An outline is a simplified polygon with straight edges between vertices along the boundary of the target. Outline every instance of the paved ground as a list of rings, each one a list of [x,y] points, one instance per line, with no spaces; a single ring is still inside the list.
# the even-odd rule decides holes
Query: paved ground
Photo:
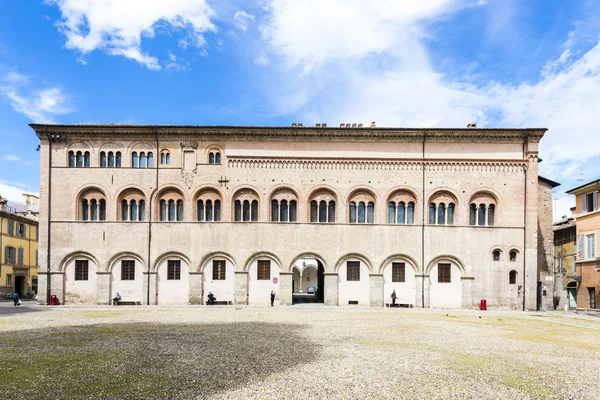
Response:
[[[600,319],[570,314],[354,308],[313,306],[307,304],[300,307],[85,307],[40,307],[48,312],[7,315],[0,319],[0,397],[36,399],[60,398],[273,398],[277,399],[348,398],[398,398],[417,399],[444,398],[500,399],[555,398],[600,398],[600,389],[597,382],[600,369]]]

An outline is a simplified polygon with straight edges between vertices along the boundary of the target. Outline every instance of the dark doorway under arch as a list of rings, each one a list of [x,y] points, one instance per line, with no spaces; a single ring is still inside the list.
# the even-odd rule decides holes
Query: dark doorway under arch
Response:
[[[292,291],[292,304],[315,304],[324,303],[324,266],[317,257],[306,257],[300,258],[297,262],[304,264],[305,267],[301,269],[294,266],[292,270],[296,270],[298,272],[293,274]],[[306,266],[306,260],[316,261],[316,266]],[[312,271],[316,272],[316,276],[310,276],[311,272]]]

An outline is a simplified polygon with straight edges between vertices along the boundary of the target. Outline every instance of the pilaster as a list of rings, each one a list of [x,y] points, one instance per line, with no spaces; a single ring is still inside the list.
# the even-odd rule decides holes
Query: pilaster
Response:
[[[235,299],[235,304],[244,305],[248,304],[248,271],[235,271],[235,293],[234,297]]]
[[[538,163],[538,158],[537,151],[528,151],[527,156],[528,162],[525,185],[526,194],[525,223],[525,264],[524,268],[525,310],[534,311],[537,309],[537,292],[538,270],[538,258],[537,254],[538,244]]]
[[[370,306],[375,307],[384,307],[384,281],[383,274],[370,274]]]
[[[461,287],[462,293],[462,305],[461,303],[462,308],[469,308],[474,306],[472,296],[472,289],[474,277],[467,276],[463,276],[461,279],[462,289]]]
[[[190,304],[200,304],[200,305],[204,303],[204,297],[203,282],[204,284],[203,272],[189,272],[189,300]]]
[[[339,305],[338,292],[338,273],[324,273],[324,282],[325,286],[324,297],[324,304],[326,305],[335,306]]]
[[[110,304],[110,282],[111,272],[96,272],[96,282],[97,304]]]
[[[143,273],[144,295],[143,304],[148,305],[156,305],[158,301],[157,296],[157,272],[150,272],[144,271]],[[148,301],[148,288],[149,290],[149,304]]]
[[[415,306],[422,308],[430,308],[430,275],[417,274],[415,277],[415,293],[416,297]]]
[[[278,297],[281,305],[292,305],[292,287],[293,273],[289,272],[280,272],[279,274],[280,284]]]

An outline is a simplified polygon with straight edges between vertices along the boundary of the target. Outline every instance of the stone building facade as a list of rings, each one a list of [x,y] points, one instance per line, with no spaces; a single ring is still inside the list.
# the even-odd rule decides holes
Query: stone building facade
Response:
[[[41,140],[41,199],[49,199],[40,204],[40,300],[44,300],[50,292],[66,303],[107,303],[118,291],[124,299],[151,304],[200,304],[210,290],[218,299],[236,304],[268,304],[271,289],[277,293],[276,304],[293,304],[293,292],[305,289],[307,279],[326,305],[361,305],[382,306],[389,302],[392,289],[398,293],[398,304],[416,307],[477,307],[483,298],[489,307],[533,310],[541,306],[537,295],[552,268],[539,268],[538,228],[552,233],[551,219],[539,218],[539,209],[552,200],[551,192],[541,190],[538,174],[538,144],[546,129],[422,129],[342,127],[228,127],[125,125],[31,125]],[[552,302],[552,290],[541,303]]]

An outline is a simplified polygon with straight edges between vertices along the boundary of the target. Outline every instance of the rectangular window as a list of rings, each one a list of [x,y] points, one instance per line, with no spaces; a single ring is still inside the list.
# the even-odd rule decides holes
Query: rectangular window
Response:
[[[405,263],[392,263],[392,282],[405,282]]]
[[[592,212],[597,210],[598,208],[598,192],[594,192],[588,194],[583,197],[583,212]]]
[[[123,260],[121,263],[121,280],[135,280],[135,261],[133,260]]]
[[[270,280],[271,276],[270,269],[270,260],[259,260],[257,264],[257,280]]]
[[[440,263],[439,265],[438,263],[438,283],[451,283],[451,265],[449,264],[444,264]]]
[[[8,233],[9,235],[13,235],[14,233],[14,221],[8,220]]]
[[[15,264],[16,262],[16,249],[12,247],[8,246],[6,246],[5,249],[5,263],[8,264]]]
[[[595,234],[588,234],[590,235],[586,235],[587,247],[587,259],[595,259],[596,257],[595,253],[596,249],[595,244]]]
[[[226,280],[226,262],[223,260],[214,260],[213,263],[213,270],[212,279],[215,280]]]
[[[6,286],[12,286],[12,276],[11,274],[7,274],[6,277]]]
[[[75,263],[75,281],[79,280],[86,281],[88,280],[88,260],[76,260]]]
[[[24,263],[24,250],[23,248],[19,248],[18,251],[18,257],[17,264],[19,265],[23,265]]]
[[[180,280],[181,278],[181,264],[180,260],[168,260],[167,269],[167,280]]]
[[[347,281],[360,281],[360,262],[356,261],[348,261],[347,264]]]
[[[595,288],[593,287],[588,287],[589,301],[589,307],[592,308],[596,308],[596,297]]]
[[[21,223],[17,223],[16,226],[16,235],[20,237],[26,237],[26,225]]]

